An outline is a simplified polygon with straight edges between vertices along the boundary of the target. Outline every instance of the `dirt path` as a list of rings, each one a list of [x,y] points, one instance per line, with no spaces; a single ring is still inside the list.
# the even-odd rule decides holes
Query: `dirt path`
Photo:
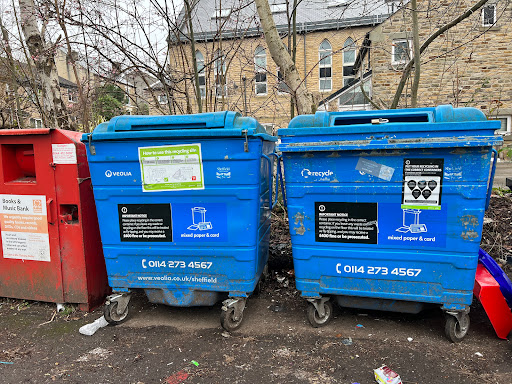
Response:
[[[99,310],[84,317],[80,312],[65,316],[58,315],[51,323],[39,325],[51,319],[54,309],[52,305],[5,300],[0,304],[0,333],[2,337],[0,360],[14,364],[0,364],[0,382],[7,383],[175,383],[374,383],[372,370],[386,363],[401,375],[405,383],[512,383],[512,347],[509,342],[497,339],[481,307],[474,306],[471,313],[472,325],[469,334],[461,344],[452,344],[444,337],[442,313],[438,310],[427,311],[419,315],[410,315],[336,309],[335,319],[326,328],[314,329],[306,322],[304,301],[290,290],[284,288],[277,292],[264,291],[259,297],[250,298],[242,329],[229,335],[219,327],[220,306],[209,308],[174,308],[148,303],[142,294],[133,299],[130,320],[116,327],[108,326],[90,337],[79,335],[78,328],[102,315]],[[275,312],[277,300],[282,311]]]
[[[108,326],[90,337],[80,335],[77,329],[101,316],[101,309],[86,315],[79,312],[54,315],[55,305],[17,300],[0,299],[0,383],[107,383],[132,384],[169,383],[317,383],[374,384],[373,369],[386,364],[399,373],[405,384],[512,383],[512,344],[497,338],[482,307],[475,302],[471,310],[471,330],[462,343],[453,345],[445,337],[443,315],[438,308],[413,315],[335,308],[335,318],[324,328],[314,329],[307,322],[305,314],[306,304],[295,289],[288,232],[282,215],[277,214],[271,244],[270,277],[259,296],[250,298],[241,330],[228,334],[219,325],[220,305],[209,308],[173,308],[149,303],[143,294],[138,294],[132,299],[130,320],[116,327]],[[492,200],[491,222],[484,227],[484,246],[506,258],[512,248],[512,239],[508,237],[512,205],[509,197],[497,197]]]

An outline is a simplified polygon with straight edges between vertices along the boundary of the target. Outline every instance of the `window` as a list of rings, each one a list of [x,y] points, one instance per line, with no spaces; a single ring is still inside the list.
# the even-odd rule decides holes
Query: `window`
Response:
[[[196,62],[198,77],[199,82],[199,86],[201,98],[205,98],[206,96],[206,87],[205,74],[204,57],[200,51],[198,51],[200,50],[196,51]]]
[[[284,77],[280,69],[278,67],[277,72],[277,90],[278,94],[291,93],[290,90],[290,89],[284,80]]]
[[[72,103],[76,103],[77,101],[77,96],[76,92],[72,91],[73,90],[68,89],[68,101]]]
[[[33,128],[42,128],[42,119],[30,118],[30,126]]]
[[[27,89],[28,97],[29,99],[32,103],[37,105],[38,103],[38,99],[40,98],[41,90],[38,89],[35,93],[33,89]]]
[[[167,95],[163,94],[159,95],[158,98],[159,104],[167,104],[168,100],[167,99]]]
[[[392,64],[406,64],[412,57],[412,40],[393,40],[392,49]]]
[[[227,88],[225,76],[226,74],[226,68],[225,57],[221,51],[217,50],[215,53],[214,64],[215,81],[216,89],[216,96],[218,97],[227,96]]]
[[[332,90],[332,48],[328,40],[324,40],[320,45],[319,50],[319,60],[320,58],[319,67],[319,91],[328,91]]]
[[[255,64],[255,91],[256,95],[267,95],[267,81],[266,64],[267,66],[266,52],[264,48],[259,45],[255,50],[254,60]]]
[[[348,84],[355,79],[354,78],[353,70],[356,57],[356,49],[354,41],[350,37],[344,42],[343,49],[343,86],[349,85]]]
[[[494,117],[489,117],[489,120],[496,120],[500,121],[501,125],[501,126],[497,131],[496,129],[496,133],[505,134],[503,133],[511,132],[511,124],[512,116],[496,116]]]
[[[357,110],[371,110],[371,105],[365,97],[362,92],[360,86],[360,80],[358,82],[341,93],[338,99],[338,111]],[[371,77],[370,77],[363,80],[363,88],[366,94],[371,98]]]
[[[491,5],[487,5],[482,8],[482,26],[486,27],[493,26],[496,22],[496,6],[497,5],[493,4]]]

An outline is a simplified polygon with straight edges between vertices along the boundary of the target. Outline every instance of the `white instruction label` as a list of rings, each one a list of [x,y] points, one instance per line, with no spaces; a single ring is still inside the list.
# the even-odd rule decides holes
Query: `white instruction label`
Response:
[[[144,192],[172,191],[204,189],[203,164],[202,165],[201,143],[189,144],[172,145],[152,147],[139,147],[139,159],[141,170],[142,188]]]
[[[53,162],[56,164],[77,164],[76,148],[74,144],[52,144],[52,152]]]
[[[46,204],[46,197],[34,195],[0,195],[0,223],[2,243],[3,258],[41,261],[50,261],[50,252]]]

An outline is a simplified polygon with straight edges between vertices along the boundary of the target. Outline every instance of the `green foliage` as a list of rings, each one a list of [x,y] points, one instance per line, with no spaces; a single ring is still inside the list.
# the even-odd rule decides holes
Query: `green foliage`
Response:
[[[106,84],[98,89],[98,98],[103,96],[106,95],[110,95],[121,103],[124,104],[126,103],[127,99],[125,92],[119,87],[117,85],[111,84]]]
[[[96,119],[102,119],[107,121],[116,116],[124,114],[123,106],[122,102],[113,96],[109,94],[103,94],[98,97],[94,102],[92,107],[95,120]]]
[[[496,195],[503,197],[510,194],[510,189],[501,187],[496,187],[492,189],[492,192]]]
[[[512,147],[503,147],[497,150],[499,154],[504,154],[508,159],[512,159]]]

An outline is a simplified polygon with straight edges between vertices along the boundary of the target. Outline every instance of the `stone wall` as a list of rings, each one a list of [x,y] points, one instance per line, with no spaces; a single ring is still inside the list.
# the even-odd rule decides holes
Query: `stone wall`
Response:
[[[196,49],[203,54],[207,68],[206,76],[207,90],[207,98],[203,102],[203,112],[225,110],[233,110],[243,113],[247,108],[247,115],[256,117],[260,123],[267,124],[275,128],[286,127],[290,119],[290,94],[278,92],[277,68],[270,55],[265,43],[264,36],[234,40],[228,40],[203,43],[196,43]],[[349,29],[314,32],[303,34],[297,36],[297,48],[296,65],[302,78],[304,78],[308,88],[314,95],[316,100],[320,101],[343,86],[343,59],[342,52],[344,43],[349,36],[353,39],[357,48],[361,45],[365,34],[369,31],[370,27],[358,27]],[[178,91],[173,94],[177,104],[176,113],[186,113],[190,109],[195,113],[197,109],[193,84],[191,80],[193,75],[190,48],[187,44],[182,46],[174,46],[171,52],[171,64],[177,85]],[[324,92],[319,91],[319,46],[325,38],[332,45],[332,89]],[[215,77],[213,71],[214,52],[218,49],[222,49],[226,57],[228,97],[224,98],[214,96]],[[255,95],[255,81],[254,50],[260,45],[266,49],[267,63],[267,95]],[[191,105],[187,108],[187,94]],[[283,42],[288,45],[287,37]],[[244,88],[244,76],[246,80]]]
[[[435,106],[441,104],[452,104],[456,107],[470,106],[479,108],[490,117],[512,115],[512,59],[511,8],[508,1],[498,1],[496,5],[497,24],[491,27],[482,27],[482,15],[480,10],[440,36],[423,52],[421,62],[421,77],[418,95],[418,107]],[[373,98],[385,108],[390,105],[402,73],[402,66],[391,63],[393,40],[400,39],[412,39],[412,26],[411,13],[407,8],[391,16],[371,33],[372,46],[371,51]],[[426,0],[418,0],[420,23],[420,45],[441,26],[452,20],[473,5],[474,1],[461,0],[433,2]],[[410,107],[410,90],[412,73],[402,95],[399,107]]]

